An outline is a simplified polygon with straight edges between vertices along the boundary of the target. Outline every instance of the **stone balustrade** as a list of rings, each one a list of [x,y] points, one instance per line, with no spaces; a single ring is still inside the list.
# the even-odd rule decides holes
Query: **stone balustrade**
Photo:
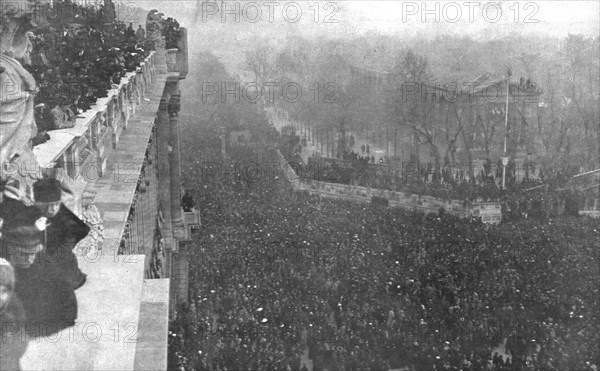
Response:
[[[595,218],[600,218],[600,201],[599,199],[587,198],[582,209],[582,210],[579,211],[579,215],[592,217]]]
[[[33,151],[39,164],[48,172],[62,177],[71,188],[74,198],[67,206],[92,225],[99,224],[94,248],[82,248],[77,257],[79,265],[88,276],[88,282],[76,292],[78,303],[78,317],[76,325],[52,337],[43,337],[30,342],[21,362],[23,369],[76,370],[114,370],[167,369],[167,355],[169,307],[179,299],[170,286],[181,287],[187,280],[186,258],[177,254],[179,239],[174,231],[199,226],[199,212],[195,210],[181,218],[179,178],[172,176],[179,172],[179,157],[170,153],[177,150],[180,92],[177,84],[187,72],[187,51],[180,48],[168,51],[160,50],[151,53],[136,70],[130,72],[90,109],[76,117],[75,127],[47,132],[51,139],[35,147]],[[86,330],[92,325],[98,336],[91,341]],[[176,271],[179,276],[170,276],[171,259],[175,267],[185,267]],[[187,49],[187,42],[182,40],[181,44]]]
[[[484,223],[497,224],[502,221],[501,205],[497,202],[473,202],[439,198],[430,196],[412,194],[401,192],[328,182],[300,179],[281,153],[277,151],[280,165],[284,172],[284,176],[296,191],[307,191],[312,194],[361,202],[372,202],[373,197],[378,197],[388,200],[389,206],[422,211],[426,213],[438,213],[440,209],[444,209],[447,213],[463,217],[480,217]]]
[[[362,202],[371,202],[373,197],[378,197],[388,200],[390,207],[397,207],[405,209],[417,210],[427,213],[438,213],[440,209],[444,209],[447,213],[461,217],[481,217],[482,221],[486,223],[495,224],[499,223],[502,218],[500,203],[494,202],[473,202],[439,198],[430,196],[405,193],[401,192],[357,186],[317,181],[303,181],[298,183],[297,190],[304,190],[314,194]]]
[[[118,147],[121,134],[127,127],[129,118],[135,114],[136,108],[144,98],[155,75],[155,63],[156,53],[152,52],[135,70],[126,74],[118,85],[114,84],[107,97],[98,99],[95,105],[76,117],[75,127],[49,131],[50,140],[33,148],[34,155],[41,166],[46,169],[55,169],[73,189],[75,198],[74,203],[71,208],[80,213],[84,205],[83,190],[86,183],[95,181],[106,173],[107,159],[111,152]]]

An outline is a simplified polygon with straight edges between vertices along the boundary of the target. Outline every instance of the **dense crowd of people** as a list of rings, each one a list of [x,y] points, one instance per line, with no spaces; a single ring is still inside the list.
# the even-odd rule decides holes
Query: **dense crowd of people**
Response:
[[[58,1],[53,4],[57,17],[31,35],[32,49],[24,64],[38,82],[39,92],[36,98],[36,121],[41,131],[59,129],[74,118],[73,116],[90,108],[98,98],[106,97],[113,84],[118,84],[125,73],[134,70],[147,56],[152,48],[148,39],[138,37],[132,28],[121,22],[107,20],[109,10],[73,3],[69,1]]]
[[[118,84],[126,73],[135,70],[155,47],[155,41],[148,37],[141,24],[136,31],[131,24],[127,25],[114,19],[114,3],[111,9],[105,9],[104,5],[96,7],[74,3],[68,0],[62,0],[53,2],[53,13],[58,15],[30,34],[31,50],[22,62],[38,83],[40,89],[35,101],[36,105],[35,118],[40,132],[73,126],[76,115],[90,108],[100,98],[105,97],[114,84]],[[161,21],[161,34],[165,39],[167,48],[176,48],[181,37],[181,33],[178,22],[171,17]]]
[[[166,49],[178,48],[178,44],[182,36],[179,23],[174,19],[169,16],[162,24],[163,29],[162,30],[162,34],[165,38],[166,45]]]
[[[491,227],[476,220],[461,219],[448,215],[430,215],[314,196],[304,192],[293,192],[281,173],[250,179],[234,169],[232,174],[217,181],[203,172],[202,162],[221,162],[219,133],[196,129],[187,139],[186,187],[202,212],[202,229],[194,242],[197,253],[190,258],[190,303],[179,308],[176,319],[171,323],[169,368],[176,369],[219,370],[295,370],[303,368],[307,357],[313,361],[313,370],[384,370],[403,366],[419,370],[594,370],[600,362],[598,315],[598,253],[600,234],[596,220],[564,216],[543,222],[530,219]],[[277,162],[275,146],[232,146],[228,154],[232,163]]]

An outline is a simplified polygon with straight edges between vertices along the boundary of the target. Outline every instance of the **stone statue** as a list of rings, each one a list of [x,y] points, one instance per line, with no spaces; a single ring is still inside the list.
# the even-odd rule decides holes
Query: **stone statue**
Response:
[[[156,50],[163,50],[165,47],[165,41],[162,36],[163,18],[163,13],[159,13],[156,9],[152,9],[147,15],[146,22],[146,35],[150,40],[154,41]]]
[[[18,59],[26,58],[28,52],[32,46],[27,33],[33,28],[33,12],[35,3],[25,0],[0,0],[0,15],[1,19],[0,40],[0,184],[4,184],[10,180],[16,180],[15,184],[24,192],[25,197],[32,194],[29,187],[37,177],[39,167],[31,149],[30,141],[37,133],[34,117],[34,97],[37,91],[36,83],[33,77],[23,68]]]

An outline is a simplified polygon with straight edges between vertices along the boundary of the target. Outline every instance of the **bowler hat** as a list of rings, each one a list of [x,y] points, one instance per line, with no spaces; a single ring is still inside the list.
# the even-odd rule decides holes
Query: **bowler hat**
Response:
[[[57,202],[61,201],[62,189],[61,183],[55,179],[40,179],[34,183],[33,187],[34,195],[35,202]]]
[[[1,241],[15,245],[23,252],[28,252],[35,253],[40,251],[39,245],[43,242],[43,235],[42,230],[36,224],[37,219],[39,219],[39,214],[34,207],[29,207],[20,210],[17,215],[14,215],[10,218],[5,219],[2,228]]]
[[[19,226],[15,226],[11,228],[4,228],[2,236],[2,241],[12,244],[17,245],[22,252],[36,253],[40,251],[39,245],[43,242],[43,233],[34,225],[21,225]]]

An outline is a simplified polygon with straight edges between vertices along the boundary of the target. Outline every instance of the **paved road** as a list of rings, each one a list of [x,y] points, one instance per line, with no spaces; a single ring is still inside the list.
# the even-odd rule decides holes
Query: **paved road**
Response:
[[[370,145],[370,155],[374,155],[378,159],[386,154],[386,148],[382,148],[375,144],[364,136],[353,132],[348,134],[354,135],[355,139],[355,145],[352,147],[355,152],[362,156],[361,145]],[[288,118],[285,112],[276,113],[279,112],[273,107],[268,107],[265,109],[267,112],[267,116],[271,122],[280,133],[283,127],[290,125],[297,124]],[[323,154],[326,154],[326,144],[323,142],[323,152],[321,152],[321,145],[319,141],[315,139],[315,143],[313,146],[312,141],[307,141],[307,146],[302,148],[301,157],[306,163],[311,155],[316,152]],[[390,154],[393,154],[393,143],[390,143]]]

